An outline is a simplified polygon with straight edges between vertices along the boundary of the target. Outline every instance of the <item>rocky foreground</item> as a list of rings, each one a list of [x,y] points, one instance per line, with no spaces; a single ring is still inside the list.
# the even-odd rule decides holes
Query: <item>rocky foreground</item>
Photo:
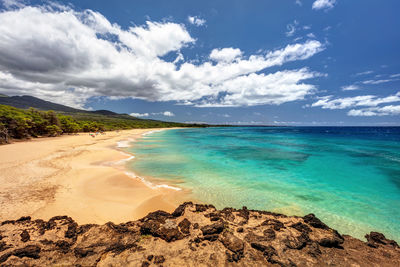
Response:
[[[152,212],[142,219],[117,225],[110,222],[104,225],[79,225],[68,216],[57,216],[48,221],[33,220],[29,217],[23,217],[18,220],[2,222],[0,228],[0,266],[26,265],[31,266],[177,266],[356,266],[400,266],[400,248],[396,242],[385,238],[381,233],[372,232],[366,236],[368,242],[361,241],[350,236],[342,235],[327,226],[312,214],[303,217],[289,216],[263,211],[227,208],[223,210],[216,210],[213,206],[188,203],[184,203],[171,214],[161,211]]]

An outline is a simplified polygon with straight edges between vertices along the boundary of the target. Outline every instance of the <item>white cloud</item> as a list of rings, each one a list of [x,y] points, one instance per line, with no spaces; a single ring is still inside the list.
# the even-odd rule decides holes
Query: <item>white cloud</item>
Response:
[[[301,0],[295,0],[295,3],[300,6],[302,6],[302,4]]]
[[[319,100],[311,105],[312,107],[316,107],[320,106],[324,109],[344,109],[358,106],[375,107],[382,104],[396,102],[400,102],[400,91],[396,94],[385,97],[379,97],[372,95],[368,95],[351,97],[334,99],[330,96],[323,97]]]
[[[165,111],[163,112],[144,113],[130,113],[131,116],[138,117],[147,117],[151,115],[160,115],[164,116],[171,117],[175,116],[175,114],[169,111]]]
[[[364,84],[370,84],[374,85],[378,84],[391,82],[400,80],[398,79],[382,79],[380,80],[368,80],[361,82]]]
[[[377,107],[373,108],[359,109],[358,110],[354,109],[350,110],[347,114],[350,116],[379,116],[396,115],[400,115],[400,105],[388,105],[390,106]]]
[[[353,84],[354,85],[343,86],[341,87],[343,91],[347,91],[358,90],[360,89],[360,86]]]
[[[128,115],[135,117],[148,117],[149,115],[149,113],[131,113]]]
[[[309,38],[315,39],[316,38],[315,34],[311,33],[308,33],[307,36]]]
[[[324,9],[328,9],[333,8],[336,2],[336,0],[317,0],[313,3],[312,8],[313,9],[317,10]]]
[[[5,8],[9,9],[12,8],[21,8],[25,6],[25,1],[21,0],[3,0],[1,1]]]
[[[224,48],[222,49],[214,49],[212,50],[210,55],[210,59],[219,62],[224,62],[229,63],[235,60],[236,59],[240,59],[240,58],[242,54],[241,50],[237,48]]]
[[[82,107],[88,98],[94,96],[104,96],[112,98],[133,98],[151,101],[175,101],[180,104],[204,106],[217,106],[277,104],[299,100],[315,91],[315,86],[304,81],[321,75],[306,68],[294,70],[283,70],[273,73],[263,73],[270,67],[281,66],[287,62],[305,60],[325,49],[324,45],[315,40],[288,45],[280,49],[244,57],[240,49],[224,48],[210,51],[209,59],[196,63],[186,61],[181,52],[184,47],[195,45],[195,40],[189,33],[183,24],[168,22],[148,22],[144,25],[133,26],[123,30],[119,25],[110,23],[102,14],[90,10],[76,11],[66,6],[28,6],[17,9],[0,11],[0,93],[27,94],[76,107]],[[176,53],[177,57],[173,63],[161,58],[169,53]]]
[[[355,74],[355,76],[359,76],[371,74],[375,71],[369,70],[368,71],[360,72]]]
[[[319,76],[322,74],[310,72],[307,68],[289,71],[282,71],[271,74],[257,74],[253,73],[235,78],[225,82],[216,88],[220,91],[224,90],[229,93],[220,98],[211,99],[207,99],[197,104],[198,107],[212,107],[235,106],[251,106],[265,104],[278,105],[287,102],[304,99],[305,96],[314,92],[316,88],[312,85],[303,83],[301,81]],[[248,88],[247,90],[243,90],[243,88]]]
[[[175,114],[169,111],[164,111],[166,112],[162,112],[162,115],[166,116],[171,117],[175,116]]]
[[[399,74],[395,74],[389,76],[392,78],[396,78],[400,77],[400,73]]]
[[[188,19],[189,23],[190,23],[197,26],[201,26],[205,25],[206,21],[207,20],[202,19],[197,16],[188,16]]]
[[[288,24],[287,27],[287,31],[286,34],[285,32],[286,36],[290,37],[293,36],[297,29],[297,25],[300,23],[296,20],[293,20],[295,21],[291,24]]]

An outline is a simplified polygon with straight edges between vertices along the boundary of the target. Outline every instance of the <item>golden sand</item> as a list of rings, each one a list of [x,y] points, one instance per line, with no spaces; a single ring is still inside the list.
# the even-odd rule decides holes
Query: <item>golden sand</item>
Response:
[[[48,219],[57,215],[67,215],[73,217],[79,224],[92,223],[101,224],[110,221],[118,223],[135,220],[144,216],[149,212],[161,209],[170,212],[185,199],[185,193],[167,188],[151,188],[138,179],[132,178],[127,175],[121,160],[129,158],[128,154],[121,153],[117,147],[117,142],[141,138],[142,134],[150,129],[135,129],[117,132],[108,132],[104,135],[99,135],[94,138],[82,133],[78,136],[64,136],[56,138],[42,138],[0,146],[0,220],[16,219],[22,216],[31,216],[35,218]]]

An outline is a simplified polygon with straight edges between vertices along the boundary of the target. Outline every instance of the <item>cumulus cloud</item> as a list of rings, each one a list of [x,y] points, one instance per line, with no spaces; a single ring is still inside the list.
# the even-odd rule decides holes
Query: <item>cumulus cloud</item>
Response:
[[[237,48],[224,48],[222,49],[213,49],[210,54],[210,59],[219,62],[226,62],[228,63],[240,58],[242,54],[241,50]]]
[[[197,26],[201,26],[205,25],[206,21],[207,20],[202,19],[197,16],[188,16],[188,19],[189,23],[190,23]]]
[[[312,8],[312,9],[319,10],[324,9],[328,9],[333,8],[336,2],[336,0],[317,0],[313,3]]]
[[[394,95],[392,95],[385,97],[380,97],[372,95],[357,96],[353,97],[342,98],[332,99],[332,96],[323,97],[319,100],[311,105],[313,107],[320,107],[324,109],[344,109],[359,106],[373,107],[377,107],[378,105],[395,102],[400,102],[400,91]]]
[[[133,98],[151,101],[175,101],[179,104],[202,106],[244,106],[268,104],[278,104],[302,99],[315,91],[315,86],[304,81],[321,75],[306,68],[292,70],[283,70],[273,73],[260,73],[273,66],[281,66],[287,62],[305,60],[325,49],[324,45],[314,39],[302,43],[290,44],[283,48],[255,55],[244,56],[239,48],[224,48],[212,50],[207,59],[196,64],[185,60],[181,52],[185,47],[194,46],[196,41],[189,33],[183,24],[168,22],[155,22],[149,21],[144,25],[133,26],[126,29],[111,23],[102,14],[90,10],[76,11],[69,7],[53,6],[29,6],[0,11],[0,93],[27,94],[76,107],[82,107],[88,98],[94,96],[103,96],[115,98]],[[162,57],[171,53],[176,53],[176,60],[171,63]]]
[[[171,117],[175,116],[175,114],[169,111],[165,111],[165,112],[160,113],[165,116]]]
[[[400,115],[400,105],[389,105],[387,106],[380,107],[361,109],[357,109],[359,110],[354,109],[350,110],[347,114],[350,116],[379,116],[396,115]]]

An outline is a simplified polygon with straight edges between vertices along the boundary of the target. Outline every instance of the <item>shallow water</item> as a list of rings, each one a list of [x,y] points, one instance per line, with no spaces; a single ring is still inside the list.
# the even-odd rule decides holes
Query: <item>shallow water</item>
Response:
[[[221,208],[228,206],[237,207],[247,206],[252,209],[262,209],[290,214],[301,215],[312,213],[340,232],[361,238],[371,230],[383,232],[388,237],[400,241],[400,128],[386,127],[236,127],[230,128],[183,129],[158,132],[146,136],[128,150],[136,156],[135,160],[129,162],[129,167],[141,175],[162,178],[172,184],[181,181],[177,186],[190,189],[194,198]]]

